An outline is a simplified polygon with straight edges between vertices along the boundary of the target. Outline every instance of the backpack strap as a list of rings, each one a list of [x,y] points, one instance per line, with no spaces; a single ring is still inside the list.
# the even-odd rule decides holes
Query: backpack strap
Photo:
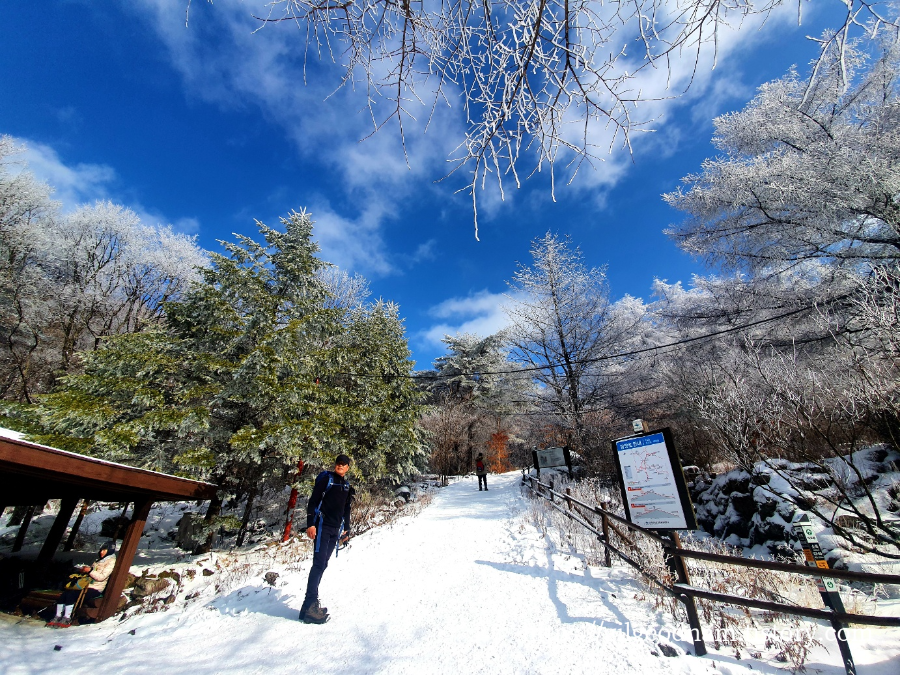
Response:
[[[322,472],[328,474],[328,481],[319,503],[315,511],[316,535],[314,551],[318,553],[320,549],[320,542],[322,533],[323,517],[321,510],[325,496],[334,483],[333,473],[329,472]]]

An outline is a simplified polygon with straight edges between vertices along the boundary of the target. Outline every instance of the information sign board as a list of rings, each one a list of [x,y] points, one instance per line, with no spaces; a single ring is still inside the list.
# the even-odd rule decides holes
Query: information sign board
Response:
[[[679,459],[669,429],[665,429],[612,441],[626,514],[630,522],[649,529],[697,530],[696,520]]]
[[[536,450],[537,464],[538,468],[546,468],[564,466],[568,465],[563,447],[552,447],[541,450]]]

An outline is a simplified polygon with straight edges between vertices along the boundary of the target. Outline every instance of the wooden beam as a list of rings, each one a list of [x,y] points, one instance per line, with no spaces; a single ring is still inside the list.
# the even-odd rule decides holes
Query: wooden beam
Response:
[[[61,500],[60,509],[56,518],[49,532],[42,548],[36,560],[37,567],[45,565],[51,561],[62,539],[71,517],[75,509],[78,500],[74,498],[65,498]]]
[[[108,579],[101,603],[98,609],[97,622],[103,621],[115,613],[126,582],[128,573],[139,544],[145,523],[153,503],[150,498],[140,502],[136,502],[131,520],[120,548],[117,554],[117,559],[112,573]]]
[[[209,499],[215,494],[216,486],[196,481],[106,461],[57,449],[8,438],[0,438],[0,474],[6,474],[12,487],[22,482],[53,485],[58,489],[65,487],[69,494],[49,495],[53,497],[72,496],[87,497],[92,490],[123,495],[140,494],[154,496],[158,500],[184,500]],[[126,497],[120,501],[132,501]]]
[[[11,552],[14,553],[20,551],[23,546],[25,537],[36,508],[33,504],[27,507],[27,508],[18,532]]]

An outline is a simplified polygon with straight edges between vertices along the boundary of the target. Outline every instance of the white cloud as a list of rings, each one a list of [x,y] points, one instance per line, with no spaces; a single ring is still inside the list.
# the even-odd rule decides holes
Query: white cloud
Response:
[[[410,258],[412,263],[434,260],[437,256],[435,249],[437,244],[437,239],[429,239],[429,240],[419,245]]]
[[[429,309],[428,314],[436,319],[445,319],[414,336],[421,342],[430,346],[440,346],[442,338],[446,335],[454,335],[458,333],[472,333],[482,336],[494,334],[508,326],[509,321],[503,309],[510,296],[500,293],[492,293],[485,289],[463,297],[456,297],[445,300]]]
[[[615,137],[616,128],[599,123],[592,125],[588,132],[588,142],[600,152],[609,151],[591,166],[582,166],[572,185],[576,190],[592,192],[600,205],[607,191],[613,187],[637,164],[648,161],[661,152],[671,154],[677,151],[681,133],[673,124],[675,109],[689,107],[694,120],[711,118],[721,112],[721,106],[736,98],[745,100],[752,93],[740,80],[736,65],[738,53],[766,41],[781,39],[790,31],[802,33],[796,22],[796,7],[780,5],[767,15],[753,15],[733,25],[720,26],[715,43],[705,43],[698,53],[688,47],[657,67],[642,67],[643,55],[638,53],[619,62],[618,69],[636,73],[630,87],[632,92],[640,92],[644,100],[632,114],[632,121],[646,121],[642,131],[634,131],[631,136],[634,159],[622,142],[623,136]],[[577,145],[582,140],[574,134],[569,140]],[[580,132],[582,127],[572,124],[573,134]],[[564,177],[557,185],[568,179]]]
[[[327,257],[350,270],[377,275],[396,271],[397,265],[383,242],[383,230],[401,202],[414,198],[424,189],[441,189],[423,185],[424,179],[441,177],[452,141],[462,133],[461,123],[446,105],[438,106],[431,118],[429,106],[408,105],[413,117],[404,117],[405,143],[400,142],[396,119],[372,136],[373,126],[390,113],[389,102],[375,104],[373,114],[368,112],[366,92],[348,86],[335,90],[344,69],[311,52],[305,64],[303,56],[304,33],[292,22],[262,26],[250,13],[266,13],[267,5],[230,0],[192,4],[189,25],[185,26],[183,0],[141,0],[134,5],[141,16],[150,23],[168,51],[172,66],[181,74],[187,94],[232,110],[257,105],[266,118],[284,131],[302,157],[320,162],[335,172],[334,184],[367,208],[361,216],[352,217],[326,204],[325,208],[306,202],[323,231],[315,232]]]
[[[27,139],[17,138],[13,142],[25,148],[21,158],[25,161],[22,167],[32,172],[36,178],[54,188],[53,199],[60,202],[63,212],[72,212],[81,206],[103,200],[109,200],[123,205],[137,214],[143,224],[151,226],[171,224],[174,230],[184,234],[193,235],[200,231],[200,222],[194,217],[182,217],[172,221],[155,209],[148,208],[132,199],[123,198],[116,188],[118,177],[116,171],[110,166],[102,164],[79,163],[72,165],[66,164],[51,146]]]
[[[315,223],[314,236],[322,251],[322,258],[336,264],[344,270],[364,270],[367,274],[382,276],[393,273],[397,270],[390,262],[380,231],[380,226],[387,214],[383,203],[379,201],[369,201],[364,210],[357,218],[347,218],[338,214],[326,203],[314,204],[310,210]]]
[[[464,172],[435,187],[423,187],[424,179],[441,177],[450,166],[445,161],[464,137],[465,121],[461,105],[451,109],[441,101],[431,119],[430,107],[409,102],[412,118],[404,118],[406,154],[398,136],[396,119],[369,138],[374,127],[390,114],[390,101],[376,102],[374,113],[367,110],[367,91],[347,86],[334,90],[345,71],[330,61],[329,54],[303,53],[305,35],[293,21],[262,26],[251,13],[263,15],[274,6],[258,1],[225,0],[192,4],[189,26],[184,26],[184,0],[140,0],[132,5],[152,26],[168,50],[173,67],[181,74],[188,94],[232,109],[256,106],[293,141],[301,155],[324,163],[335,171],[344,190],[365,201],[380,201],[370,212],[386,218],[400,203],[416,198],[413,189],[436,189],[448,194],[466,183]],[[717,37],[716,54],[708,43],[697,60],[689,48],[674,56],[669,67],[639,69],[644,55],[637,49],[616,66],[637,73],[629,92],[640,91],[647,100],[636,110],[636,118],[653,121],[657,131],[672,125],[668,113],[678,106],[695,105],[697,115],[713,115],[721,102],[741,93],[730,72],[735,53],[762,40],[771,40],[785,33],[784,27],[796,23],[795,8],[784,4],[768,15],[766,30],[759,31],[764,16],[751,16],[732,27],[722,26]],[[632,157],[601,121],[588,128],[588,139],[600,157],[591,164],[582,164],[573,184],[576,190],[590,193],[601,207],[607,194],[633,167]],[[368,241],[386,257],[353,257],[373,266],[364,272],[397,267],[382,241],[388,222],[370,216],[364,226]],[[514,181],[506,180],[504,201],[494,185],[478,193],[479,210],[487,220],[516,206]],[[663,140],[637,132],[631,138],[637,154],[646,157],[663,145],[667,151],[676,152],[679,133],[660,134]],[[567,156],[557,161],[556,190],[563,190],[574,169],[566,166]],[[550,198],[547,170],[529,179],[540,183],[541,200]],[[356,229],[347,226],[333,230],[329,240],[336,249],[342,232],[351,235]],[[572,119],[572,141],[579,145],[582,126]],[[531,171],[525,164],[519,168],[523,180]],[[352,223],[345,212],[333,216]],[[628,37],[628,27],[618,35]]]
[[[60,201],[65,211],[72,211],[82,204],[109,197],[109,185],[116,180],[115,170],[107,165],[82,163],[71,166],[65,164],[54,149],[46,145],[24,139],[16,139],[17,144],[24,145],[26,149],[22,156],[31,172],[39,179],[54,188],[54,199]]]

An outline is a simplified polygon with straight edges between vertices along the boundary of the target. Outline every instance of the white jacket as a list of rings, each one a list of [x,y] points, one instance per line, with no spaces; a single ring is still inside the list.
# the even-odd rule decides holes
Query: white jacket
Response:
[[[91,582],[89,588],[102,592],[105,590],[109,576],[111,575],[116,563],[116,556],[114,553],[108,555],[94,564],[90,573]]]

